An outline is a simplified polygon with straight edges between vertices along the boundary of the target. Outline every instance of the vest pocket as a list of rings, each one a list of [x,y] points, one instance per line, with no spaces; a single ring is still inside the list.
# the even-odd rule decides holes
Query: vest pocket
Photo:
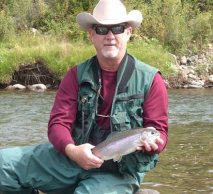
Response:
[[[133,127],[140,126],[142,125],[143,118],[142,120],[142,111],[143,113],[142,104],[143,100],[141,99],[132,99],[128,101],[127,104],[128,104],[127,107],[127,111],[132,122],[134,122],[134,125],[137,125]]]
[[[78,107],[78,111],[77,115],[78,113],[77,117],[78,115],[77,119],[80,120],[81,120],[83,115],[81,114],[84,113],[84,118],[88,118],[89,112],[90,114],[91,106],[91,99],[92,95],[83,95],[82,97],[81,95],[79,100]]]
[[[79,97],[78,110],[76,116],[76,120],[74,124],[74,130],[72,135],[74,139],[76,144],[81,144],[87,142],[89,137],[91,126],[93,122],[91,122],[93,119],[94,115],[95,105],[94,101],[95,97],[92,93],[86,95],[84,92],[84,94],[80,93]]]
[[[112,117],[112,121],[113,125],[115,125],[117,129],[122,128],[119,130],[134,128],[142,126],[143,122],[142,115],[143,110],[142,108],[143,98],[133,98],[132,100],[130,96],[129,98],[125,98],[117,100],[115,106],[116,107],[114,110]]]

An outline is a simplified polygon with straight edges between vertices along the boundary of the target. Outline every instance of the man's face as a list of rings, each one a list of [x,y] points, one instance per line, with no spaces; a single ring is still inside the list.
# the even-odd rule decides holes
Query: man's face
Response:
[[[123,57],[126,51],[127,43],[131,35],[132,29],[131,27],[127,27],[127,26],[123,24],[119,24],[117,25],[113,25],[109,26],[101,25],[94,26],[89,29],[89,33],[90,39],[94,45],[95,46],[98,58],[103,59],[116,59],[121,60]]]

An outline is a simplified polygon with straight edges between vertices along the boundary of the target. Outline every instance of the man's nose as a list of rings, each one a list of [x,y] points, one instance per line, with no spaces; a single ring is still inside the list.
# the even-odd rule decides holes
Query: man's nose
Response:
[[[109,31],[106,35],[107,38],[114,38],[115,36],[110,29]]]

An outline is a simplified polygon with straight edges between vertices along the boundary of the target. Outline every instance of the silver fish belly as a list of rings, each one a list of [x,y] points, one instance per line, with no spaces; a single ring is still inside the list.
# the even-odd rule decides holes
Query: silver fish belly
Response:
[[[143,145],[143,141],[147,141],[150,143],[156,139],[156,137],[160,136],[159,130],[158,132],[155,128],[149,127],[151,128],[140,128],[132,129],[120,132],[114,132],[107,137],[108,138],[96,146],[92,149],[93,154],[102,159],[103,160],[108,160],[112,159],[115,161],[120,161],[123,155],[126,155],[135,151],[136,151],[137,147]]]

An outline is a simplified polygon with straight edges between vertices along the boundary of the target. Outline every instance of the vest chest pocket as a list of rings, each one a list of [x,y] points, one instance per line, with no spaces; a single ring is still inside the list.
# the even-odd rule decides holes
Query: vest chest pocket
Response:
[[[142,108],[143,99],[132,99],[128,101],[127,104],[127,111],[131,121],[135,122],[135,124],[137,124],[139,126],[143,125],[142,124],[143,119],[142,118],[143,109]]]
[[[129,96],[131,97],[119,98],[117,99],[112,117],[112,123],[120,128],[125,129],[134,128],[142,126],[143,121],[142,116],[143,109],[142,108],[143,98],[140,97],[142,96]]]
[[[87,120],[91,113],[95,108],[95,106],[94,99],[95,101],[95,97],[92,93],[90,94],[79,95],[79,99],[78,108],[77,117],[76,117],[79,122],[82,122],[82,119]]]

